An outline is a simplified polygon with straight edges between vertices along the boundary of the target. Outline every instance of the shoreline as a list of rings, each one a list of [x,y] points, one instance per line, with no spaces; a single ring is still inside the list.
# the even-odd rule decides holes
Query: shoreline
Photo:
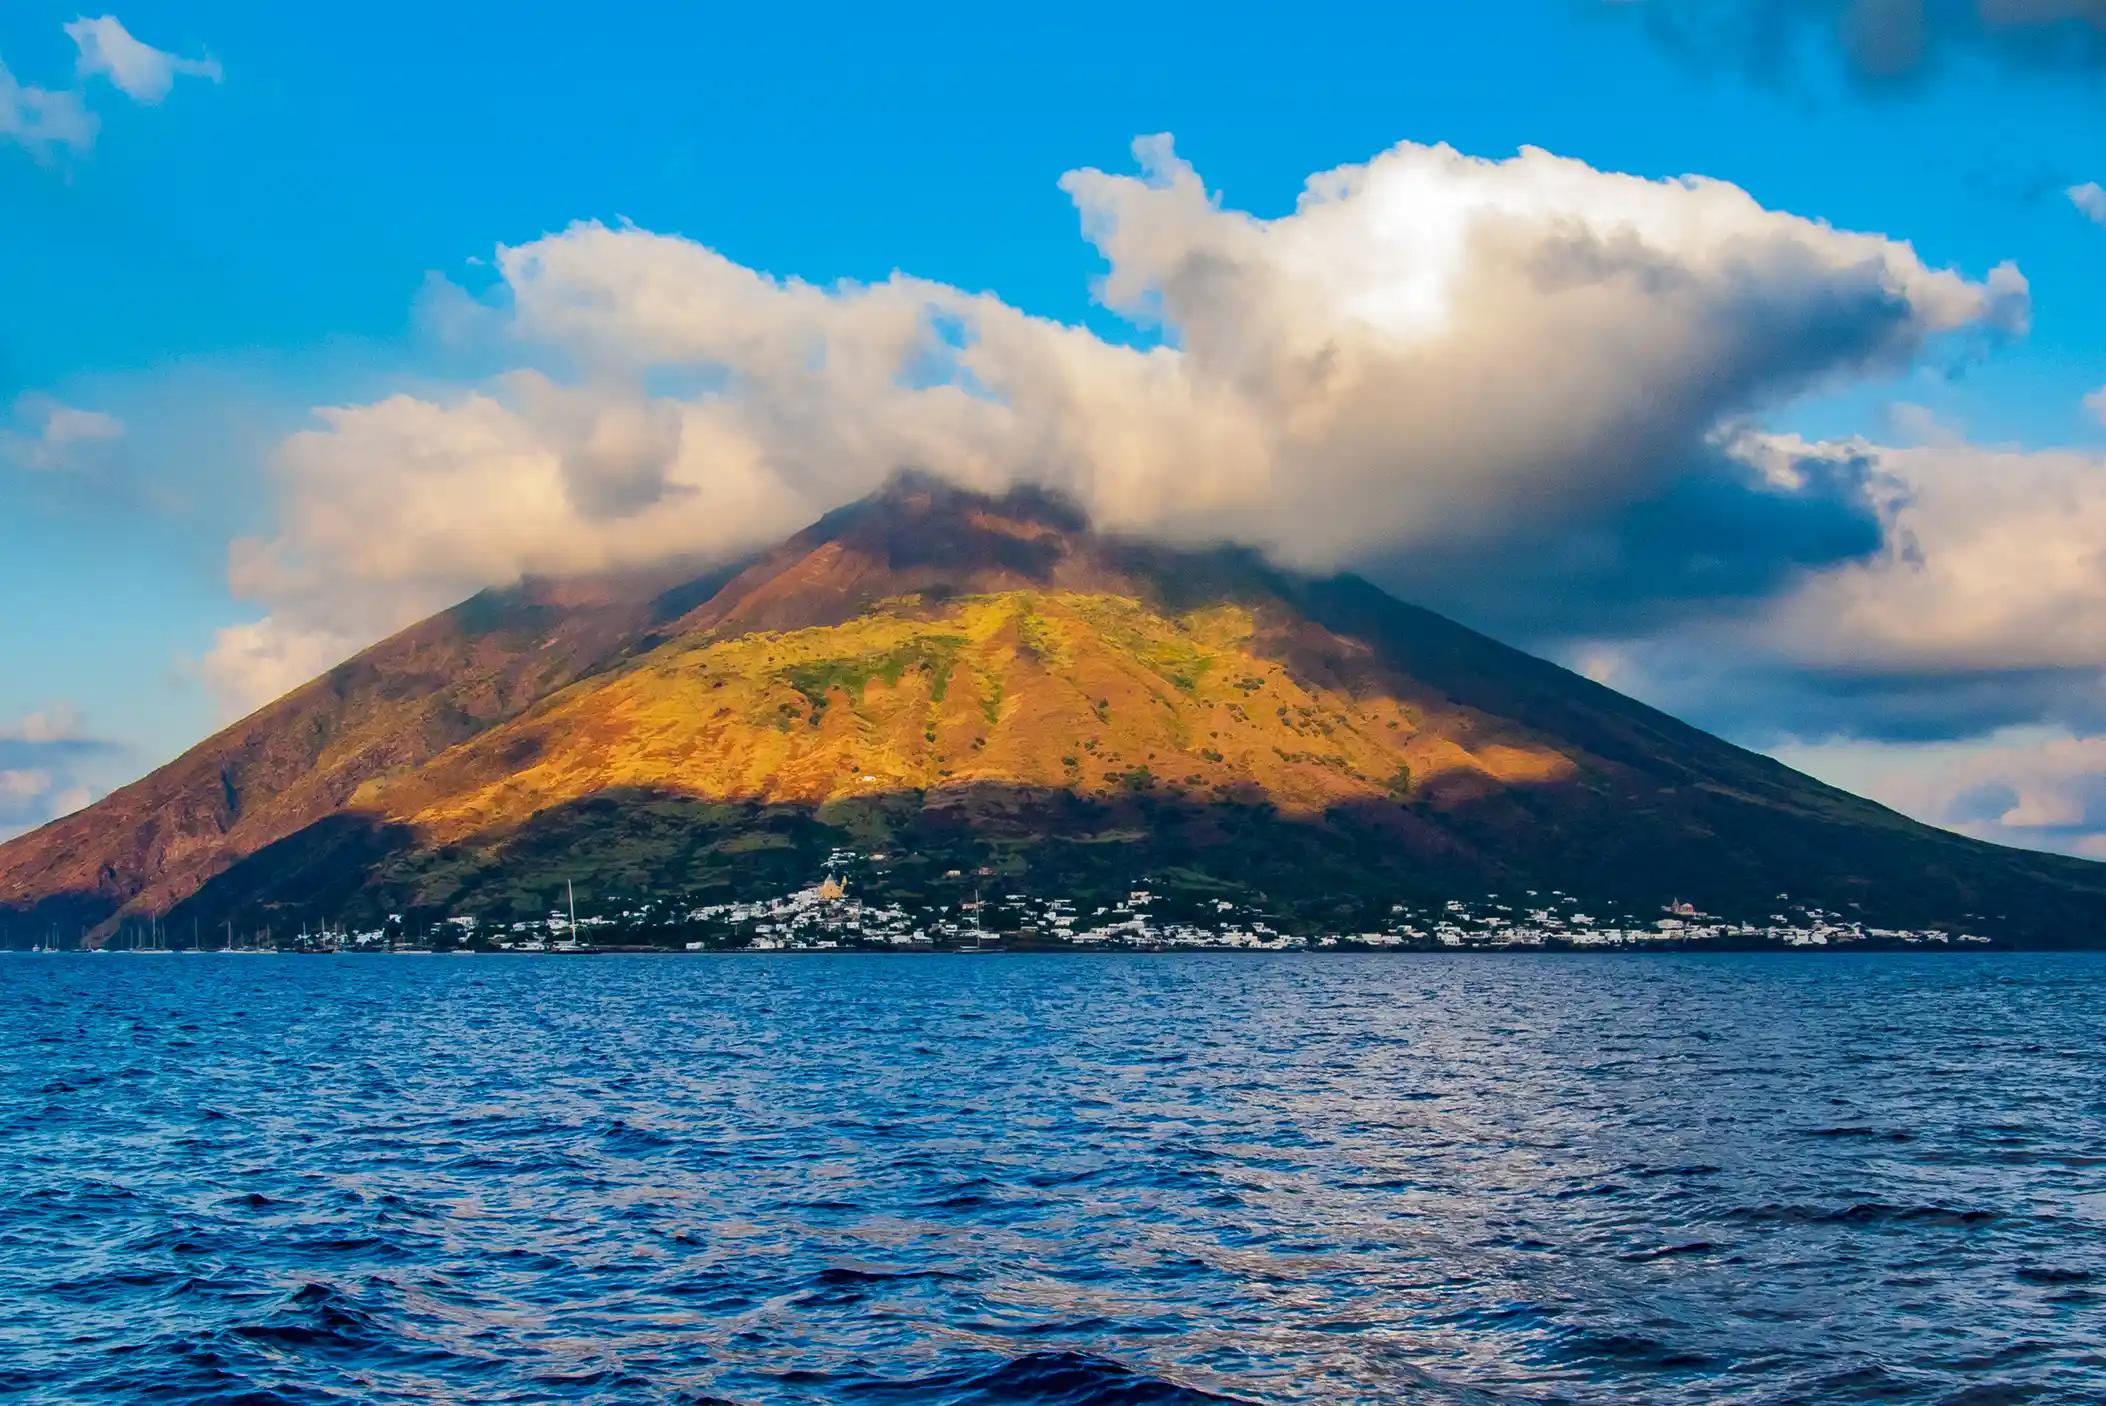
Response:
[[[1785,944],[1706,943],[1671,944],[1417,947],[1346,946],[1257,949],[1232,945],[1156,947],[1100,946],[989,948],[924,948],[889,946],[821,948],[715,948],[692,950],[657,947],[620,947],[568,952],[477,949],[378,951],[64,949],[49,951],[0,949],[3,957],[159,957],[414,958],[433,957],[544,958],[669,957],[674,958],[1005,957],[1206,956],[1323,958],[1373,956],[1400,958],[1451,956],[1664,956],[1721,955],[1836,956],[1853,954],[1914,955],[2106,954],[2106,939],[2097,942],[2060,945],[2004,943],[1948,944],[1913,943]]]

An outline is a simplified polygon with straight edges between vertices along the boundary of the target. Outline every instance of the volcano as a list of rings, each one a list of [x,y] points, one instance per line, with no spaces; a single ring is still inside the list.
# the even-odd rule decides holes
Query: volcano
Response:
[[[831,851],[887,855],[882,885],[910,899],[959,876],[1083,900],[1141,883],[1188,902],[1252,904],[1292,931],[1352,931],[1399,902],[1551,890],[1635,912],[1680,899],[1720,914],[1760,917],[1785,897],[1878,924],[1967,930],[2010,942],[2081,945],[2106,934],[2106,865],[1992,846],[1910,821],[1346,576],[1304,577],[1233,546],[1195,551],[1097,533],[1067,501],[1029,490],[996,498],[909,476],[735,568],[527,582],[482,593],[370,648],[94,805],[0,847],[0,931],[17,940],[56,929],[91,941],[148,914],[179,925],[342,923],[387,913],[521,915],[542,912],[567,881],[597,894],[717,899],[810,877]]]

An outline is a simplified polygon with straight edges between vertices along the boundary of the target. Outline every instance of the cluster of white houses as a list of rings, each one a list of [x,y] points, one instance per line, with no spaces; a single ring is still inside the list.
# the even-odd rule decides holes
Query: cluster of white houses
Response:
[[[378,929],[334,934],[328,946],[339,951],[466,950],[541,952],[636,950],[640,934],[661,934],[651,945],[689,951],[966,950],[1036,949],[1339,950],[1619,949],[1733,945],[1815,948],[1861,945],[1984,945],[1989,939],[1971,934],[1870,926],[1835,912],[1792,904],[1780,894],[1779,910],[1763,922],[1726,921],[1676,901],[1651,918],[1596,918],[1566,893],[1529,891],[1517,898],[1451,899],[1433,909],[1394,904],[1386,921],[1370,930],[1313,935],[1282,932],[1256,906],[1224,899],[1208,902],[1200,915],[1166,916],[1157,893],[1137,886],[1115,901],[1081,908],[1074,900],[978,890],[993,874],[948,873],[962,895],[953,903],[911,907],[862,898],[850,875],[873,857],[837,850],[817,883],[765,898],[691,906],[646,899],[579,916],[561,907],[541,918],[493,923],[466,915],[449,918],[427,934],[405,935],[398,920]]]
[[[1722,947],[1981,946],[1990,940],[1972,933],[1881,927],[1777,895],[1776,910],[1761,921],[1728,921],[1676,900],[1650,916],[1596,917],[1566,892],[1530,890],[1511,900],[1496,895],[1423,906],[1392,904],[1384,920],[1363,930],[1313,934],[1283,932],[1261,907],[1227,899],[1169,902],[1147,887],[1133,887],[1117,900],[1085,906],[1072,899],[1003,892],[994,870],[944,874],[953,901],[909,906],[864,898],[858,880],[887,858],[839,849],[829,856],[817,883],[765,898],[699,905],[649,898],[577,910],[574,893],[543,917],[495,920],[470,914],[406,923],[399,915],[367,930],[238,931],[230,921],[216,944],[193,930],[189,945],[169,940],[165,926],[106,942],[101,951],[372,952],[420,954],[447,952],[579,953],[617,951],[1036,950],[1536,950]]]

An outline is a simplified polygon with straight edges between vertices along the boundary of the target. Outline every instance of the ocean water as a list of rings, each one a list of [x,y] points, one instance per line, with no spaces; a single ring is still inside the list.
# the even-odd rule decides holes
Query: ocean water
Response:
[[[2106,1391],[2106,956],[1865,954],[1804,956],[863,956],[523,958],[0,957],[0,1396],[32,1401],[1328,1402],[2100,1402]]]

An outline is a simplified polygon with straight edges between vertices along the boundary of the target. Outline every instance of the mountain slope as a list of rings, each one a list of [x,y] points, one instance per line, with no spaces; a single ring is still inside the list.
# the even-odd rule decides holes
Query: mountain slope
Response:
[[[691,601],[679,573],[555,583],[529,582],[508,590],[486,592],[390,637],[201,743],[176,760],[91,806],[0,846],[0,922],[11,909],[18,928],[100,928],[120,914],[164,913],[228,865],[341,809],[362,783],[390,771],[417,766],[605,662]]]
[[[725,576],[530,586],[483,596],[394,637],[89,810],[0,848],[0,899],[21,925],[119,922],[128,911],[316,920],[400,910],[526,915],[570,877],[597,892],[718,895],[803,877],[837,844],[894,855],[883,881],[910,898],[965,867],[1050,893],[1112,891],[1142,876],[1197,901],[1224,895],[1261,903],[1302,926],[1354,925],[1393,901],[1547,886],[1634,907],[1688,897],[1722,912],[1760,916],[1780,891],[1896,924],[1954,924],[2034,941],[2090,939],[2106,913],[2106,866],[2005,850],[1920,826],[1350,579],[1305,580],[1232,548],[1193,553],[1095,535],[1065,503],[1024,492],[998,501],[909,478]]]

